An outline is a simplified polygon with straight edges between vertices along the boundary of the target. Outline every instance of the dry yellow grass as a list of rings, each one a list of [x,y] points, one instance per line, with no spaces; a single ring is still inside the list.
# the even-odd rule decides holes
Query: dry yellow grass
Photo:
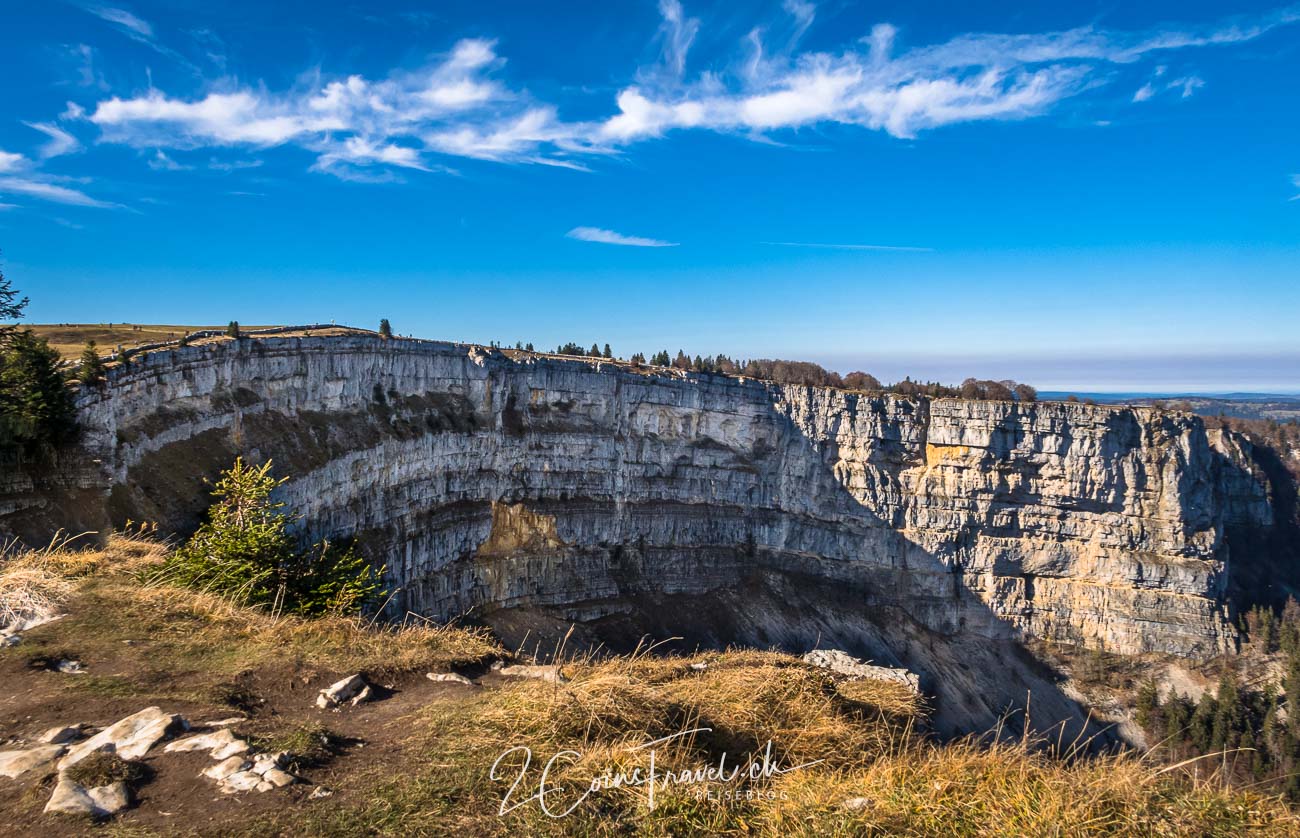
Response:
[[[404,626],[377,625],[364,618],[340,616],[308,619],[239,606],[219,596],[165,585],[141,584],[165,559],[168,546],[146,536],[114,534],[105,546],[79,550],[70,545],[13,554],[0,574],[0,593],[6,589],[6,577],[40,580],[40,590],[60,604],[74,598],[78,605],[68,617],[68,632],[79,636],[83,648],[112,647],[126,640],[150,639],[156,662],[216,675],[231,674],[275,661],[294,660],[305,666],[338,671],[363,669],[376,673],[447,666],[479,660],[501,651],[485,632],[418,622]]]
[[[58,614],[75,587],[69,577],[81,576],[93,569],[95,560],[90,553],[68,549],[79,539],[59,536],[43,549],[26,549],[14,541],[0,547],[0,628],[23,628],[26,624],[44,621]]]
[[[149,325],[118,323],[114,324],[35,324],[25,327],[49,341],[50,345],[66,359],[73,360],[79,358],[86,342],[90,340],[95,341],[101,355],[108,355],[119,345],[130,348],[142,345],[177,340],[187,333],[204,330],[224,329],[226,325],[196,326],[174,325]],[[243,326],[249,330],[268,328],[264,326]]]
[[[1208,765],[1167,770],[1137,755],[1057,759],[1025,742],[1017,744],[937,743],[919,731],[925,710],[904,688],[881,682],[844,682],[782,653],[739,650],[666,658],[644,649],[638,655],[565,660],[566,683],[503,680],[484,689],[451,693],[393,721],[383,760],[351,769],[348,756],[335,763],[346,775],[344,792],[309,804],[282,805],[248,820],[211,827],[220,834],[409,835],[911,835],[1135,835],[1166,836],[1300,835],[1300,819],[1281,799],[1224,785]],[[214,683],[229,674],[289,660],[338,671],[418,670],[477,660],[501,650],[477,632],[426,626],[384,629],[356,619],[275,617],[213,596],[138,582],[165,556],[165,547],[149,540],[117,536],[102,550],[46,552],[17,558],[16,570],[38,570],[66,584],[69,615],[57,624],[60,637],[76,637],[80,648],[122,651],[124,639],[148,637],[148,657],[167,669],[167,682]],[[682,731],[695,732],[654,745],[657,776],[674,780],[657,787],[653,809],[645,785],[600,788],[579,800],[593,780],[647,769],[649,743]],[[763,757],[770,740],[772,764],[781,770],[769,776],[729,778],[703,774],[711,766],[737,767]],[[577,804],[565,817],[550,817],[532,800],[545,762],[566,751],[551,776],[553,813]],[[521,750],[497,760],[517,745],[532,749],[526,771]],[[500,813],[505,794],[519,807]]]

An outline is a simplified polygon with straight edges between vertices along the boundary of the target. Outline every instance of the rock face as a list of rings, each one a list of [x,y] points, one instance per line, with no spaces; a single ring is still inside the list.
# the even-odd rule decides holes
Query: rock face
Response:
[[[1129,653],[1154,651],[1204,657],[1232,647],[1236,638],[1225,614],[1229,528],[1268,526],[1271,511],[1238,437],[1207,431],[1198,418],[1141,408],[913,399],[627,367],[616,363],[528,357],[446,343],[350,336],[243,340],[150,353],[79,398],[84,449],[38,487],[0,498],[0,529],[35,538],[58,526],[75,532],[105,520],[148,520],[180,532],[192,527],[208,498],[202,483],[239,456],[275,459],[277,473],[292,476],[280,498],[302,513],[304,538],[356,538],[401,590],[390,606],[443,619],[470,613],[509,634],[574,621],[615,640],[684,634],[699,640],[815,645],[818,636],[863,657],[903,663],[926,637],[1009,639],[1029,636]]]

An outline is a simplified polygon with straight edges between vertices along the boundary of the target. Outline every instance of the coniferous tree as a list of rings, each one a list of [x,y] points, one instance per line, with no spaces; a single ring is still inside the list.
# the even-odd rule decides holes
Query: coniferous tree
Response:
[[[241,336],[240,324],[235,319],[229,322],[226,331],[226,335],[232,338],[239,339]]]
[[[1284,683],[1284,691],[1287,716],[1287,729],[1294,735],[1300,734],[1300,656],[1294,653],[1289,656]]]
[[[1191,718],[1189,733],[1189,738],[1193,746],[1201,753],[1210,751],[1214,731],[1214,722],[1217,711],[1217,703],[1213,695],[1207,690],[1202,696]]]
[[[380,320],[378,334],[383,339],[391,339],[393,336],[391,326],[388,319],[384,318]]]
[[[1143,730],[1149,730],[1155,727],[1160,706],[1158,688],[1154,678],[1148,678],[1139,689],[1136,699],[1135,710],[1135,717],[1138,724]]]
[[[1209,747],[1215,751],[1234,746],[1243,727],[1242,710],[1235,677],[1229,672],[1225,671],[1220,677],[1215,704],[1216,710],[1211,732]]]
[[[7,447],[21,447],[32,452],[48,445],[57,445],[70,439],[75,430],[75,408],[63,374],[60,369],[61,357],[46,341],[29,330],[10,332],[0,360],[0,445]]]
[[[609,343],[605,343],[603,351],[603,357],[607,359],[611,359],[614,357]]]
[[[91,340],[86,343],[81,356],[77,377],[80,382],[85,385],[98,385],[105,380],[106,368],[97,350],[95,341]]]
[[[1289,656],[1295,656],[1300,649],[1300,604],[1293,597],[1289,597],[1283,609],[1278,629],[1278,636],[1280,649]]]
[[[1193,708],[1190,701],[1186,696],[1172,694],[1164,707],[1165,726],[1163,731],[1164,737],[1174,741],[1186,741],[1190,736],[1190,726],[1193,713]]]
[[[19,297],[19,292],[14,288],[9,280],[0,271],[0,324],[9,324],[0,326],[0,346],[6,345],[18,328],[10,322],[21,319],[24,315],[24,310],[30,301],[25,297]]]

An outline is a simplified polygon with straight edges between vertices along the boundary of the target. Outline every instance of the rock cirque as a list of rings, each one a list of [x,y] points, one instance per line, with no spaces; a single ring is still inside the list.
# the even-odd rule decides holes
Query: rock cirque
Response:
[[[904,398],[520,354],[436,342],[343,336],[253,339],[151,352],[77,398],[84,440],[40,478],[13,474],[0,481],[0,529],[38,541],[59,527],[76,532],[130,519],[156,521],[164,531],[187,531],[209,500],[203,483],[239,456],[274,459],[277,473],[290,477],[279,498],[302,514],[302,538],[357,539],[358,547],[387,569],[392,612],[487,621],[507,638],[558,634],[576,622],[596,640],[632,647],[645,634],[713,644],[740,642],[812,649],[820,639],[857,655],[919,671],[935,665],[934,639],[972,645],[951,655],[953,666],[986,667],[1000,642],[1032,637],[1126,653],[1163,652],[1204,659],[1235,645],[1225,594],[1232,565],[1252,558],[1230,552],[1230,531],[1270,526],[1272,513],[1242,437],[1207,429],[1197,417],[1144,408]]]

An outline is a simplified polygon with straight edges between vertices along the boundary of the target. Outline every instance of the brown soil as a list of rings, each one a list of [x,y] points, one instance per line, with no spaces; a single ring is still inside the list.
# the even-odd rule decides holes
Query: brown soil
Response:
[[[183,716],[197,732],[206,729],[203,723],[245,715],[246,720],[232,729],[255,742],[301,726],[324,726],[339,746],[327,761],[297,769],[303,782],[279,791],[222,795],[214,782],[199,773],[214,761],[204,752],[167,753],[157,744],[142,760],[145,778],[135,787],[134,805],[111,821],[115,828],[134,827],[150,833],[237,831],[254,817],[290,805],[313,805],[307,798],[319,785],[333,792],[335,801],[346,800],[350,792],[347,777],[376,766],[401,764],[402,740],[410,734],[408,715],[435,702],[458,702],[473,695],[479,688],[431,682],[423,671],[377,674],[370,680],[378,687],[375,701],[334,711],[317,709],[314,702],[319,690],[352,673],[312,668],[290,659],[241,673],[233,679],[215,682],[207,672],[176,670],[176,675],[161,674],[147,638],[117,638],[86,641],[76,618],[78,604],[90,604],[80,595],[69,604],[70,616],[26,632],[20,645],[0,651],[0,750],[24,746],[50,727],[81,723],[101,728],[153,704]],[[55,780],[52,774],[39,778],[0,779],[0,812],[5,812],[5,835],[80,835],[100,832],[102,826],[77,818],[42,814]],[[61,658],[81,660],[85,674],[53,672],[48,664]]]

